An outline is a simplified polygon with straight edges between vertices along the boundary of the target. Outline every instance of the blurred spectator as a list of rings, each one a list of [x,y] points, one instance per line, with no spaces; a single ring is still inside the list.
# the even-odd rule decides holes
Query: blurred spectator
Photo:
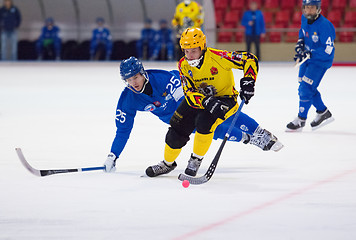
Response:
[[[104,28],[105,21],[103,18],[99,17],[96,20],[97,26],[98,27],[93,30],[92,37],[90,47],[90,56],[91,60],[98,60],[103,59],[110,60],[112,51],[112,37],[109,29],[105,27]]]
[[[249,5],[250,10],[245,11],[245,12],[242,18],[242,24],[245,28],[246,43],[247,47],[247,51],[250,52],[251,47],[251,43],[254,43],[256,52],[255,54],[260,61],[260,38],[264,38],[266,30],[265,29],[265,23],[264,18],[262,13],[258,8],[258,3],[254,1],[252,1]]]
[[[21,14],[18,8],[13,5],[13,0],[3,0],[4,5],[0,9],[0,20],[1,42],[1,60],[17,60],[17,41],[18,37],[17,34],[17,30],[20,25],[21,21]],[[12,49],[9,58],[7,49]]]
[[[168,24],[166,20],[162,19],[159,23],[161,28],[157,31],[155,43],[155,47],[152,58],[150,59],[155,60],[161,59],[159,60],[164,60],[168,59],[169,60],[173,60],[174,52],[174,44],[172,38],[172,30],[168,28]]]
[[[150,19],[146,19],[144,25],[144,27],[141,32],[141,37],[136,43],[137,58],[140,59],[146,60],[151,58],[152,57],[155,46],[155,41],[154,43],[156,32],[152,27],[152,20]]]
[[[183,55],[183,54],[180,48],[179,40],[180,40],[181,35],[185,29],[190,28],[200,28],[204,27],[202,26],[204,22],[204,12],[202,6],[198,3],[194,1],[188,0],[184,0],[176,6],[175,13],[172,22],[172,26],[175,28],[176,32],[176,41],[175,45],[176,49],[176,54],[178,61]]]
[[[36,45],[37,55],[39,60],[46,59],[54,59],[58,60],[60,59],[61,47],[61,40],[59,36],[59,34],[60,30],[58,26],[54,25],[54,19],[52,18],[47,18],[45,21],[45,25],[42,29],[41,35],[37,41]]]

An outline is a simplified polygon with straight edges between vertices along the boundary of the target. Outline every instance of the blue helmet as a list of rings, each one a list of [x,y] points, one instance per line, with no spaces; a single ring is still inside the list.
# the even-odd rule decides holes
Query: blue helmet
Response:
[[[101,23],[105,23],[105,21],[103,17],[98,17],[96,18],[96,22],[97,24]]]
[[[306,18],[311,20],[315,20],[319,15],[321,11],[321,0],[302,0],[302,7],[304,10],[304,7],[310,5],[315,6],[317,7],[317,11],[315,15],[308,15],[304,13],[303,13]]]
[[[136,58],[132,56],[132,57],[129,58],[122,61],[120,65],[120,73],[121,77],[130,89],[136,92],[138,92],[130,87],[126,80],[134,76],[139,73],[144,76],[144,77],[146,80],[142,90],[139,92],[143,92],[144,89],[148,81],[148,76],[146,71],[145,71],[143,66],[141,62]]]
[[[318,7],[319,9],[321,6],[321,0],[303,0],[302,3],[303,6],[308,5],[314,5]]]
[[[54,19],[51,17],[47,17],[49,18],[45,19],[45,24],[54,24]]]

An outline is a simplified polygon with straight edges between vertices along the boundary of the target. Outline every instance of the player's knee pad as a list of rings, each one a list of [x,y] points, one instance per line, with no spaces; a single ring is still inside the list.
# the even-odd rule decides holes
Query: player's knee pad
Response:
[[[213,123],[210,122],[210,121],[207,121],[199,123],[196,127],[196,131],[202,134],[207,134],[211,133],[211,130]]]
[[[168,133],[166,134],[166,138],[165,140],[168,145],[169,146],[173,149],[178,149],[184,147],[189,140],[189,136],[186,136],[176,131],[173,127],[169,127]]]
[[[298,94],[301,100],[310,100],[315,95],[315,91],[312,87],[312,86],[307,83],[306,83],[302,81],[299,86],[298,90]]]

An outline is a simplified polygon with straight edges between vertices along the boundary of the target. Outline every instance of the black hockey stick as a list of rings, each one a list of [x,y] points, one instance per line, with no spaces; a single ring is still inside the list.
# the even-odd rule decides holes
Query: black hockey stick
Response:
[[[228,138],[230,137],[231,132],[234,127],[238,117],[240,113],[245,102],[245,100],[242,100],[240,105],[232,121],[218,150],[207,171],[203,176],[199,177],[194,177],[181,173],[178,177],[178,179],[182,181],[187,180],[188,180],[190,184],[198,185],[201,184],[205,183],[210,180],[217,166],[217,164],[220,158],[220,156]]]
[[[39,170],[34,168],[28,163],[23,154],[21,148],[15,148],[16,151],[19,158],[21,162],[27,170],[28,170],[33,174],[40,177],[61,173],[81,172],[88,171],[102,170],[105,168],[104,166],[96,167],[83,168],[67,169],[63,169],[43,170]]]

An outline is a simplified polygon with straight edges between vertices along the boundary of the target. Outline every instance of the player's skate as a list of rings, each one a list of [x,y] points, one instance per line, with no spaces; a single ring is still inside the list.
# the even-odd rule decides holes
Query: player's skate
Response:
[[[198,170],[201,164],[202,160],[202,159],[197,158],[199,157],[194,157],[193,154],[192,154],[188,162],[187,168],[185,170],[185,174],[192,176],[196,176]]]
[[[172,162],[174,163],[171,165],[166,164],[163,160],[156,165],[151,166],[146,169],[146,172],[147,176],[151,177],[155,177],[160,175],[169,173],[170,172],[176,168],[177,166],[176,162]]]
[[[298,117],[293,120],[292,122],[288,123],[286,127],[287,127],[286,131],[289,132],[293,132],[302,131],[302,130],[305,125],[305,123],[306,119],[303,119],[298,116]]]
[[[325,111],[321,112],[317,112],[317,116],[316,117],[311,123],[312,130],[315,130],[333,121],[335,119],[332,116],[331,112],[327,109]]]
[[[283,148],[284,146],[277,138],[276,136],[275,136],[267,130],[262,128],[258,127],[255,131],[253,135],[246,134],[247,138],[242,142],[246,144],[248,143],[252,144],[260,148],[264,151],[268,151],[271,150],[276,152]]]

